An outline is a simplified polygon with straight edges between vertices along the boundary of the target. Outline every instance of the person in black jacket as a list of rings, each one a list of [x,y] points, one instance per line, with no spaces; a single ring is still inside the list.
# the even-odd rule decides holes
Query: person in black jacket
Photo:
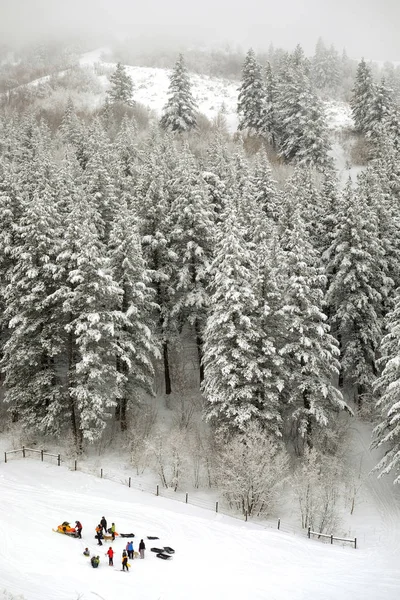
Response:
[[[104,516],[102,516],[100,523],[103,529],[104,529],[104,533],[107,533],[107,522]]]
[[[128,563],[128,557],[126,551],[124,550],[122,554],[122,570],[124,571],[126,567],[127,572],[128,570],[129,572]]]
[[[91,559],[91,564],[93,568],[97,568],[99,566],[99,562],[100,562],[99,556],[93,556]]]
[[[140,558],[143,559],[144,559],[145,555],[144,557],[145,548],[146,548],[143,540],[142,538],[139,544],[139,548]]]

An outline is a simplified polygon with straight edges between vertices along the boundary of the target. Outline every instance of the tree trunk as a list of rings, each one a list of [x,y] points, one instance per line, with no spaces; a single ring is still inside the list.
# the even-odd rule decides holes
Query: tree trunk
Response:
[[[166,395],[170,395],[172,390],[171,387],[170,366],[169,363],[168,342],[165,340],[163,343],[163,361],[164,365],[165,387],[165,393]]]
[[[204,375],[203,354],[203,342],[201,333],[200,326],[198,319],[196,319],[195,324],[196,342],[198,355],[199,365],[200,385],[201,385],[204,379]]]

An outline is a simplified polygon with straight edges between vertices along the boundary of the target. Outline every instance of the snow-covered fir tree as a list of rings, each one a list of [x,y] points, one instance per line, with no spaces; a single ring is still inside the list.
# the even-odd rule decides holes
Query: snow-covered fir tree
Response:
[[[133,83],[131,77],[126,71],[126,67],[119,62],[114,72],[110,77],[110,82],[111,86],[108,92],[108,95],[110,103],[120,103],[129,106],[133,106],[134,102],[133,97]]]
[[[394,483],[400,483],[400,405],[399,401],[400,389],[400,297],[397,293],[393,311],[388,314],[385,323],[387,334],[383,337],[380,347],[381,357],[378,364],[382,369],[381,374],[374,383],[374,391],[377,397],[376,404],[380,414],[380,421],[373,431],[373,445],[378,446],[384,446],[385,450],[384,455],[375,468],[383,475],[393,471],[395,478]]]
[[[374,380],[377,374],[376,354],[381,338],[382,324],[380,315],[382,299],[382,273],[380,269],[383,253],[378,237],[376,213],[353,188],[349,181],[343,195],[332,245],[328,252],[330,257],[328,267],[331,277],[331,282],[327,293],[326,300],[341,348],[341,368],[346,382],[354,386],[356,399],[360,404],[369,398]]]
[[[202,360],[203,354],[203,337],[208,301],[207,284],[209,277],[209,267],[212,259],[214,244],[214,226],[213,209],[202,178],[196,167],[194,159],[190,154],[189,149],[185,147],[185,154],[180,161],[173,186],[174,199],[171,206],[171,246],[177,257],[176,266],[178,277],[176,292],[170,316],[177,319],[181,326],[187,321],[193,328],[196,340],[200,370],[200,383],[204,377]]]
[[[239,130],[248,130],[249,133],[258,135],[262,134],[267,126],[266,119],[266,88],[261,65],[257,61],[254,51],[250,49],[247,54],[243,65],[242,74],[242,81],[239,91],[237,112],[239,116]]]
[[[137,402],[141,390],[153,395],[154,375],[153,358],[158,357],[158,349],[154,339],[154,325],[155,306],[153,301],[154,293],[150,286],[151,280],[144,263],[136,219],[125,204],[121,203],[110,234],[109,249],[110,265],[113,279],[121,290],[118,300],[118,305],[115,306],[118,332],[114,345],[116,358],[116,368],[121,375],[120,390],[116,412],[122,431],[127,429],[127,411],[129,404]]]
[[[171,75],[168,93],[169,98],[163,110],[161,121],[161,126],[166,129],[180,133],[189,131],[196,127],[196,120],[197,106],[191,90],[191,83],[183,55],[180,54]]]
[[[307,63],[302,59],[302,54],[299,50],[281,63],[278,80],[277,93],[277,109],[279,133],[278,143],[280,155],[289,161],[293,160],[299,164],[310,165],[322,170],[330,161],[328,154],[329,148],[328,132],[322,105],[312,88],[308,75]]]
[[[350,102],[356,130],[361,133],[366,133],[368,124],[369,115],[375,95],[375,90],[372,76],[371,67],[362,59],[358,66],[353,90],[353,94]]]
[[[339,374],[339,349],[336,341],[330,333],[330,328],[323,310],[323,295],[326,279],[318,262],[317,254],[309,240],[300,207],[295,207],[290,228],[283,234],[282,241],[285,257],[284,263],[285,277],[283,294],[284,304],[280,310],[286,318],[283,347],[279,350],[285,361],[286,380],[283,392],[289,418],[293,423],[298,436],[310,448],[313,444],[313,431],[315,427],[320,428],[328,427],[333,414],[348,407],[332,380]]]
[[[210,285],[210,307],[204,337],[204,374],[203,391],[206,402],[206,415],[220,431],[225,433],[236,430],[244,430],[252,419],[262,422],[265,409],[263,402],[262,389],[263,379],[259,362],[260,329],[258,317],[259,303],[256,291],[256,280],[255,253],[245,241],[239,227],[234,202],[226,212],[219,232],[212,269],[213,276]]]

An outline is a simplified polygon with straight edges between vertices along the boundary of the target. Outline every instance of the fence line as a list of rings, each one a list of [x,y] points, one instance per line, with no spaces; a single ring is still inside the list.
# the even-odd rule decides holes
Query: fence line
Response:
[[[36,453],[41,455],[41,460],[43,463],[44,457],[45,456],[49,456],[57,458],[57,463],[59,467],[61,464],[61,456],[60,454],[56,454],[45,452],[44,450],[40,450],[29,448],[24,447],[26,446],[22,446],[22,448],[14,450],[5,451],[4,454],[4,462],[7,463],[7,455],[10,454],[21,452],[23,458],[26,458],[26,454],[27,452],[31,452]]]
[[[344,538],[337,537],[332,534],[327,534],[311,531],[311,527],[308,527],[307,534],[309,539],[310,537],[311,539],[311,535],[318,536],[318,538],[322,537],[325,538],[329,538],[332,545],[334,540],[346,542],[354,544],[354,547],[356,550],[357,546],[357,538],[352,539]]]
[[[135,480],[130,476],[128,478],[114,477],[106,472],[103,468],[100,468],[100,478],[104,478],[149,494],[159,496],[188,504],[223,514],[232,518],[243,520],[247,522],[249,517],[246,510],[244,515],[240,517],[227,511],[225,506],[222,506],[222,511],[220,501],[212,502],[208,500],[197,498],[187,492],[186,493],[173,491],[156,484],[156,489]],[[280,517],[276,520],[264,520],[259,525],[264,528],[270,528],[277,529],[286,533],[304,535],[304,529],[299,527],[287,526],[282,523]],[[21,449],[5,451],[5,463],[7,463],[7,454],[9,454],[21,452],[24,459],[26,456],[26,452],[33,452],[41,455],[41,462],[45,456],[57,457],[57,463],[59,467],[61,463],[61,455],[49,453],[40,450],[23,447]],[[354,544],[354,548],[357,549],[357,538],[351,539],[333,536],[333,534],[327,534],[311,531],[311,527],[307,527],[307,537],[311,540],[311,535],[330,539],[331,543],[335,540]],[[75,458],[73,466],[69,469],[92,475],[96,474],[95,470],[82,468]]]

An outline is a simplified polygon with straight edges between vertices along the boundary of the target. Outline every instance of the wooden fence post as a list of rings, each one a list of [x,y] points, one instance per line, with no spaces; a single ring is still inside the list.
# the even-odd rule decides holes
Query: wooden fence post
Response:
[[[128,487],[131,487],[131,477],[129,477],[128,482]]]
[[[308,533],[307,534],[309,539],[311,537],[310,530],[311,532],[311,528],[309,525],[308,529]]]
[[[333,544],[333,534],[331,534],[330,538],[331,536],[331,544]]]
[[[58,454],[57,459],[58,466],[60,466],[61,462],[61,456],[62,455]]]
[[[159,486],[157,483],[156,492],[156,496],[159,496]]]
[[[218,501],[216,501],[216,513],[218,513],[218,509],[219,505]]]
[[[44,453],[42,449],[41,452],[41,461],[43,462]]]
[[[74,470],[77,471],[77,461],[75,458],[74,463]]]
[[[22,450],[23,458],[25,458],[25,446],[22,446]]]
[[[7,463],[7,452],[4,452],[5,459],[5,463]]]
[[[248,513],[246,509],[245,514],[245,520],[247,523],[248,517]]]
[[[354,540],[355,550],[357,547],[357,538],[354,538]]]
[[[103,470],[101,467],[100,472],[100,477],[103,478]]]
[[[185,501],[187,505],[188,502],[188,493],[186,493]]]
[[[280,518],[278,518],[278,522],[277,527],[279,531],[280,528]]]

